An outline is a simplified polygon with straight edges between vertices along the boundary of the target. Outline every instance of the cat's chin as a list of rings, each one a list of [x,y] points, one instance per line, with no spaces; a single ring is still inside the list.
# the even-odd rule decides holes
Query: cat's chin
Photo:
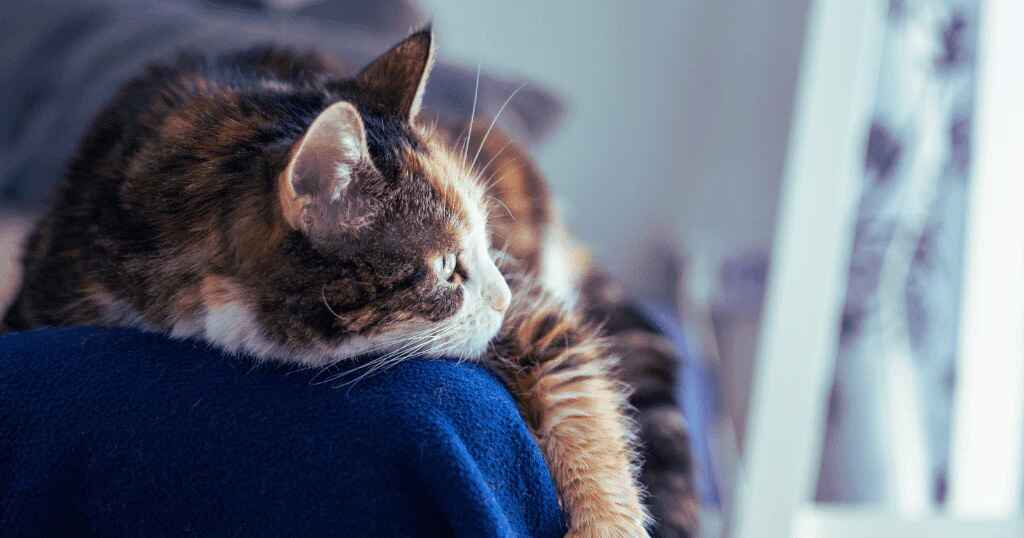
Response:
[[[479,359],[487,352],[490,343],[497,334],[497,330],[475,334],[463,341],[456,344],[451,344],[432,349],[424,353],[425,356],[433,358],[448,358],[462,360],[475,360]]]
[[[497,335],[500,330],[503,319],[502,314],[488,313],[467,323],[462,336],[426,351],[423,355],[439,358],[451,358],[461,360],[475,360],[481,358],[488,350],[490,343]]]
[[[440,358],[453,358],[463,360],[476,360],[481,358],[487,350],[492,337],[485,340],[443,351],[435,355]]]

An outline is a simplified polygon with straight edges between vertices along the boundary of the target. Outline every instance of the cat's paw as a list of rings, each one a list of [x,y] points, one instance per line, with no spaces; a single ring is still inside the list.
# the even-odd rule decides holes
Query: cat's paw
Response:
[[[601,499],[594,499],[570,513],[570,531],[566,536],[572,538],[650,538],[647,528],[650,528],[652,521],[640,500],[639,492],[633,490],[633,494],[614,500],[612,496]]]
[[[575,528],[569,531],[564,538],[651,538],[647,531],[641,523],[623,518],[622,520],[616,521],[605,521],[599,522],[580,528]]]

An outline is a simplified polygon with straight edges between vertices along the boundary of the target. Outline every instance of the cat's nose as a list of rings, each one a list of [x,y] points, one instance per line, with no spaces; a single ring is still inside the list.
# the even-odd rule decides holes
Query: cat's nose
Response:
[[[493,309],[500,313],[505,312],[509,307],[511,300],[511,292],[509,287],[503,278],[499,278],[487,288],[484,294],[485,299]]]

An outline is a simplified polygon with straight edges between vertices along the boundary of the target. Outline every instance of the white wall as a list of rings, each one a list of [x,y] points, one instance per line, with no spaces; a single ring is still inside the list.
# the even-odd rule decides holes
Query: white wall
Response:
[[[574,231],[592,244],[605,263],[640,291],[653,292],[660,284],[651,250],[658,245],[681,246],[713,258],[770,242],[774,223],[775,202],[794,85],[806,0],[779,2],[729,0],[634,2],[590,1],[424,0],[423,5],[433,13],[442,57],[536,79],[564,97],[571,108],[565,126],[536,156],[554,185]]]

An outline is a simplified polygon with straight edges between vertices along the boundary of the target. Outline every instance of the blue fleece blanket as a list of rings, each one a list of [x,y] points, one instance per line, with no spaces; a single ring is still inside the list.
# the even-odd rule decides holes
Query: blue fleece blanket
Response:
[[[476,365],[416,359],[347,387],[338,388],[316,372],[273,366],[254,367],[252,361],[224,355],[200,343],[177,341],[135,331],[78,328],[27,332],[0,337],[0,534],[6,537],[47,536],[157,537],[174,536],[507,537],[557,537],[566,531],[543,457],[517,412],[514,402],[497,379]]]

